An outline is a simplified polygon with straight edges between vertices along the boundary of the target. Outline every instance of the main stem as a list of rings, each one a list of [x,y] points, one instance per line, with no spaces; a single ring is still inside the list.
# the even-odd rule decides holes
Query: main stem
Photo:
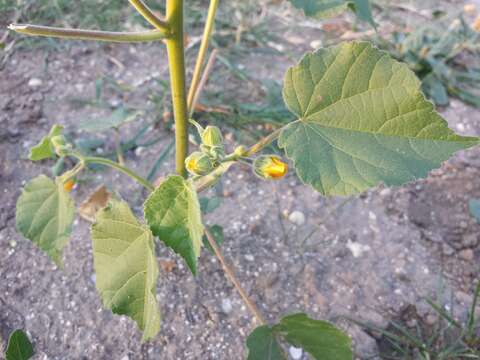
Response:
[[[185,164],[185,160],[188,154],[188,116],[185,81],[185,60],[183,30],[183,0],[167,0],[166,5],[166,15],[167,21],[171,28],[172,36],[166,41],[168,56],[170,74],[173,109],[175,124],[176,158],[176,172],[185,178],[187,175]]]

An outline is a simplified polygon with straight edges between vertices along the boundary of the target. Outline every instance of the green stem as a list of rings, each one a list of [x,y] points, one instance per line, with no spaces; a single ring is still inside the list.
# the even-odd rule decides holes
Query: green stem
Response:
[[[79,159],[84,162],[85,165],[89,164],[99,164],[107,166],[115,169],[127,175],[149,190],[152,191],[155,189],[153,185],[142,177],[138,175],[130,169],[118,163],[108,159],[97,157],[84,157]]]
[[[271,143],[278,138],[280,134],[283,127],[281,128],[276,130],[267,136],[262,139],[258,142],[249,148],[244,155],[244,157],[248,157],[260,151]]]
[[[166,6],[167,16],[167,22],[171,25],[172,36],[166,41],[170,73],[173,108],[175,123],[176,153],[176,170],[179,175],[186,177],[187,173],[185,166],[185,160],[188,154],[188,116],[186,95],[185,82],[185,61],[183,31],[183,0],[167,0]]]
[[[99,41],[118,42],[122,43],[129,42],[147,42],[161,40],[167,38],[166,34],[155,30],[136,32],[121,32],[95,31],[80,29],[61,28],[24,24],[11,24],[8,28],[13,31],[32,36],[39,36],[79,40],[90,40]]]
[[[200,81],[203,65],[205,61],[206,53],[208,48],[209,42],[213,28],[216,13],[218,6],[219,0],[211,0],[206,21],[203,35],[199,51],[196,62],[191,84],[188,95],[188,107],[190,116],[193,112],[193,103],[198,86]]]
[[[167,34],[171,33],[170,32],[170,26],[168,22],[166,22],[155,15],[151,9],[141,0],[129,0],[130,3],[137,11],[139,13],[152,25],[158,30]]]

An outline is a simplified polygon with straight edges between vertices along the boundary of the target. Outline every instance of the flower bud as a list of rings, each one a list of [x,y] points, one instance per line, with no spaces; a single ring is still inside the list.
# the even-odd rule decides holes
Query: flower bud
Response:
[[[241,157],[245,155],[247,151],[246,147],[242,145],[239,146],[234,149],[234,154],[239,157]]]
[[[212,161],[209,156],[201,152],[196,151],[198,152],[194,152],[186,158],[185,163],[186,168],[191,174],[198,175],[205,175],[211,172],[214,167]]]
[[[220,146],[223,147],[223,137],[221,132],[219,128],[215,126],[210,126],[209,124],[201,134],[202,143],[207,146],[212,147],[216,147]]]
[[[64,190],[67,192],[71,192],[75,184],[75,181],[72,179],[70,179],[64,183],[63,186]]]
[[[264,179],[279,179],[285,176],[288,171],[288,164],[282,161],[278,156],[272,155],[262,155],[255,159],[253,166],[255,174]]]
[[[61,156],[65,156],[67,155],[69,150],[71,150],[71,145],[66,143],[66,141],[63,135],[56,135],[58,136],[53,136],[50,140],[54,148],[56,154],[61,157]]]

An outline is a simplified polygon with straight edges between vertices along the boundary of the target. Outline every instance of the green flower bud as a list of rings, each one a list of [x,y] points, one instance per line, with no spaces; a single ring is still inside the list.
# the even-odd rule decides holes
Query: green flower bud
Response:
[[[212,161],[208,155],[198,151],[194,152],[186,158],[185,163],[186,168],[191,174],[196,175],[205,175],[211,172],[214,168]]]
[[[215,126],[207,126],[203,132],[201,134],[202,143],[207,146],[211,147],[215,147],[222,146],[223,148],[223,137],[221,132],[219,128]]]
[[[70,144],[67,144],[65,139],[63,135],[59,135],[51,137],[50,141],[53,146],[54,149],[56,154],[61,157],[66,156],[71,149],[72,148]]]
[[[288,171],[288,164],[282,161],[282,159],[275,155],[262,155],[255,159],[253,167],[255,174],[264,179],[279,179],[285,176]]]
[[[247,148],[245,146],[241,145],[237,147],[236,147],[234,151],[234,154],[239,157],[241,157],[245,155],[247,151]]]

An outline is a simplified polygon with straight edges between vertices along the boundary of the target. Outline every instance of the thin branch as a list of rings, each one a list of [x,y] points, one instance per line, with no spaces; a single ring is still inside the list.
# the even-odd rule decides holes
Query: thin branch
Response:
[[[260,151],[265,147],[269,145],[272,142],[279,137],[282,128],[276,130],[267,136],[265,137],[255,144],[248,149],[244,156],[247,157],[252,155]]]
[[[210,3],[207,17],[200,47],[196,62],[191,84],[189,90],[187,103],[188,105],[189,113],[193,113],[193,103],[197,90],[202,72],[203,65],[205,60],[209,42],[213,28],[215,18],[219,0],[211,0]]]
[[[165,34],[170,34],[170,25],[165,21],[156,16],[150,8],[141,0],[129,0],[130,4],[152,25],[159,31]]]
[[[208,229],[205,229],[205,233],[206,237],[216,256],[219,260],[221,264],[228,279],[232,282],[242,299],[253,314],[262,326],[267,323],[256,306],[248,296],[245,291],[240,284],[233,271],[228,265],[225,260],[212,235]]]
[[[192,116],[197,103],[201,93],[207,81],[216,59],[217,49],[214,49],[211,54],[208,61],[206,66],[194,97],[191,104],[188,109],[189,109],[189,114],[190,118]]]
[[[120,32],[98,31],[80,29],[62,28],[25,24],[12,24],[7,27],[13,31],[23,34],[33,36],[39,36],[79,40],[87,40],[102,41],[126,43],[137,42],[146,42],[162,40],[167,38],[166,34],[155,30],[136,32]]]

